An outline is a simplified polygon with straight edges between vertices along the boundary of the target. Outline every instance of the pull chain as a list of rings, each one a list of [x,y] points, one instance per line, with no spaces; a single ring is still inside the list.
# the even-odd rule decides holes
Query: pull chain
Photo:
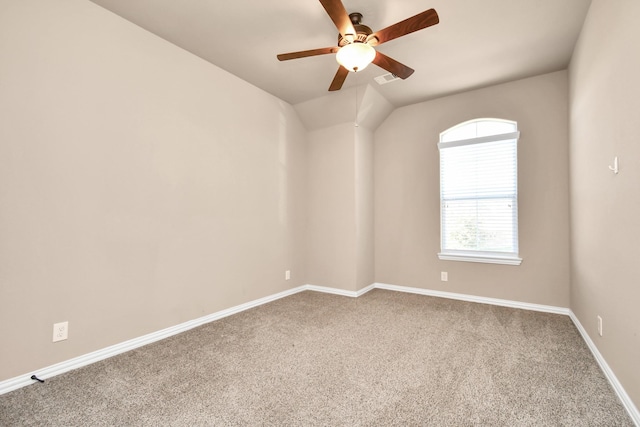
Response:
[[[354,121],[355,127],[359,127],[358,120],[358,87],[359,79],[357,71],[355,74],[356,85],[355,88],[355,119]]]
[[[356,127],[360,126],[358,124],[358,87],[356,84],[355,93],[356,93],[355,98],[355,127]]]

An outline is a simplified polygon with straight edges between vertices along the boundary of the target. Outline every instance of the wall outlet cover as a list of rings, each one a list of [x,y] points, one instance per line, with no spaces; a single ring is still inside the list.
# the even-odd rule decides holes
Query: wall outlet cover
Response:
[[[66,322],[55,323],[53,326],[53,342],[57,342],[59,341],[66,340],[68,337],[68,321],[64,321]]]

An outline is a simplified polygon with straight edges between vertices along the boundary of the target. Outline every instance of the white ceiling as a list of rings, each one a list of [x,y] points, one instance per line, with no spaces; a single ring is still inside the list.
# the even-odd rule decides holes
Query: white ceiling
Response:
[[[374,65],[356,74],[350,73],[343,88],[369,83],[396,107],[459,92],[566,68],[590,4],[591,0],[343,0],[346,11],[363,13],[363,23],[376,31],[433,7],[440,16],[440,24],[380,45],[377,49],[416,70],[408,79],[379,86],[373,79],[388,72]],[[95,3],[294,105],[325,95],[338,66],[333,54],[281,62],[276,59],[277,54],[337,45],[337,30],[318,0],[90,0]]]

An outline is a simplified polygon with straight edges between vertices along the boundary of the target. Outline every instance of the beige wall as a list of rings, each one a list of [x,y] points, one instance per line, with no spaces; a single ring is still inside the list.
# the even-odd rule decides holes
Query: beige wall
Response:
[[[569,307],[569,284],[568,117],[567,105],[568,91],[567,73],[563,71],[464,93],[396,109],[375,133],[374,160],[375,206],[375,278],[377,282],[565,307]],[[437,147],[439,133],[461,122],[480,117],[494,117],[517,121],[521,135],[518,148],[519,170],[519,240],[522,265],[514,266],[446,261],[440,261],[437,256],[440,246],[439,209],[439,153]],[[440,282],[440,271],[449,272],[449,282]]]
[[[571,307],[635,404],[640,407],[640,309],[640,277],[638,263],[640,235],[640,133],[638,129],[640,114],[640,56],[637,51],[640,44],[640,2],[633,0],[606,1],[594,0],[591,7],[570,66],[571,189],[572,261]],[[616,155],[621,162],[618,176],[608,170]],[[596,318],[599,314],[603,319],[603,337],[598,336]]]
[[[356,290],[356,213],[354,129],[353,123],[345,123],[309,132],[308,137],[307,211],[306,258],[307,283],[315,285],[333,287],[350,291]]]
[[[374,283],[373,248],[373,132],[363,127],[355,127],[353,121],[308,132],[308,163],[307,249],[307,282],[314,285],[331,287],[349,291],[356,291]]]
[[[304,284],[304,245],[306,134],[292,107],[85,0],[51,1],[21,0],[0,3],[0,333],[2,340],[0,381],[264,296]],[[69,320],[69,340],[52,344],[52,323]],[[284,269],[292,270],[292,280],[284,281]]]
[[[373,173],[373,132],[361,125],[355,128],[355,205],[356,221],[355,225],[356,233],[356,289],[360,290],[374,283],[375,279],[374,256],[374,204],[373,196],[374,192]]]

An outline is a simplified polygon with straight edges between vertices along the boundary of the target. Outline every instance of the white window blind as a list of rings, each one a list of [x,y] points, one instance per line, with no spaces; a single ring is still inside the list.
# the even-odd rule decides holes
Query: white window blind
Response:
[[[442,133],[439,146],[440,152],[441,214],[441,259],[514,264],[519,264],[521,260],[518,255],[518,205],[517,182],[517,141],[519,135],[516,122],[494,119],[479,119],[458,125]]]

